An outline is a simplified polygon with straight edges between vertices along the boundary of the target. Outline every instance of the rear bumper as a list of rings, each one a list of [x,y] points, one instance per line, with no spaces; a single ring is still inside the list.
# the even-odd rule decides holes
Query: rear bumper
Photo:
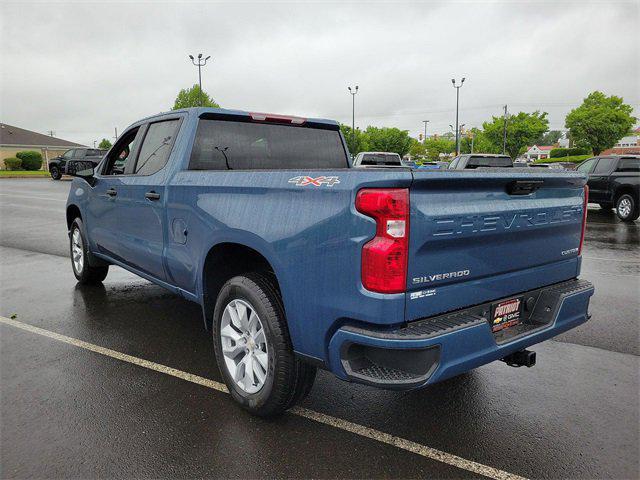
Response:
[[[499,334],[493,334],[487,319],[493,302],[501,299],[434,317],[419,320],[398,328],[391,329],[346,325],[336,331],[329,343],[330,369],[342,379],[386,388],[401,389],[417,388],[449,378],[490,362],[503,358],[512,353],[558,335],[587,321],[589,301],[594,292],[593,285],[587,281],[575,279],[511,296],[523,295],[526,306],[522,323]]]

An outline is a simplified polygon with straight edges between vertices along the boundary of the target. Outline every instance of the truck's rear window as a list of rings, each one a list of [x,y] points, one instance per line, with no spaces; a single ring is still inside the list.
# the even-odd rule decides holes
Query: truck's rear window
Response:
[[[339,132],[335,130],[285,125],[206,119],[200,119],[189,165],[190,170],[210,170],[283,169],[331,169],[348,167],[347,156]]]
[[[510,157],[506,156],[505,157],[487,156],[471,156],[467,163],[467,168],[490,167],[513,167],[513,163]]]

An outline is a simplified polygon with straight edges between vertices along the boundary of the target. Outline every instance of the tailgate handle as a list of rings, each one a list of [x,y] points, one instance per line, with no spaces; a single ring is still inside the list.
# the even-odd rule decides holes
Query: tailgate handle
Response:
[[[507,193],[511,195],[527,195],[532,193],[542,186],[544,182],[541,180],[536,180],[532,181],[528,180],[517,180],[512,182],[507,185]]]

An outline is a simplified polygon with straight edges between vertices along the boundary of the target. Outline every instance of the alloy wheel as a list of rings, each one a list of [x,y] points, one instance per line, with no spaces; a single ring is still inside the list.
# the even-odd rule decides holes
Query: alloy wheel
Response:
[[[250,303],[244,300],[235,299],[228,303],[223,312],[220,327],[221,344],[226,368],[229,374],[235,383],[240,389],[248,394],[257,393],[264,386],[269,366],[267,338],[263,325],[256,311]]]

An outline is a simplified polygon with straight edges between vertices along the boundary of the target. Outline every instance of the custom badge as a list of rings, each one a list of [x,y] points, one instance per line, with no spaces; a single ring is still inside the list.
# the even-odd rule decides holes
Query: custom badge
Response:
[[[306,186],[314,186],[319,187],[323,185],[330,187],[336,184],[340,183],[339,176],[320,176],[315,178],[307,176],[298,176],[292,178],[288,180],[288,183],[291,183],[301,187]]]

